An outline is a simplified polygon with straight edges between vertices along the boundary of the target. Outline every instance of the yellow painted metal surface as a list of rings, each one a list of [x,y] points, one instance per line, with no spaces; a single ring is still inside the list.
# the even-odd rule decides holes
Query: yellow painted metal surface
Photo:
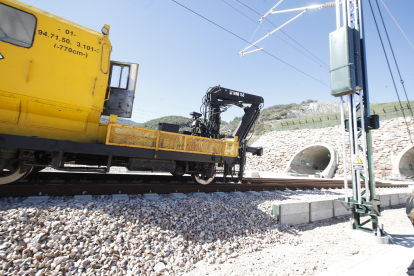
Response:
[[[107,129],[108,124],[99,124],[98,130],[98,134],[97,141],[99,143],[105,144],[106,143]]]
[[[231,156],[233,157],[238,155],[239,143],[237,142],[227,141],[223,141],[224,143],[224,151],[223,155],[226,156]]]
[[[56,129],[68,130],[70,131],[83,133],[85,132],[88,115],[88,112],[85,111],[59,107],[55,105],[49,105],[36,102],[28,101],[28,110],[26,120],[26,126],[33,126]]]
[[[13,124],[17,124],[18,122],[20,111],[20,100],[15,98],[7,97],[0,96],[0,122],[4,123]]]
[[[74,23],[15,0],[0,0],[0,16],[4,26],[7,18],[13,19],[12,14],[18,14],[13,24],[25,24],[32,22],[24,35],[26,40],[25,44],[19,45],[19,40],[0,40],[0,52],[3,57],[0,62],[0,133],[85,142],[96,142],[99,138],[99,122],[104,103],[109,76],[110,56],[112,46],[107,36]],[[7,30],[13,34],[13,28],[19,29],[14,25]],[[33,33],[33,39],[29,39]],[[19,19],[21,13],[23,17]]]
[[[102,73],[107,74],[109,70],[110,60],[110,56],[111,48],[108,44],[104,42],[102,45],[101,65],[101,69]]]
[[[158,148],[163,150],[184,151],[189,151],[189,149],[187,146],[189,140],[189,136],[187,135],[182,135],[174,133],[159,131],[158,133],[159,139],[158,144]]]
[[[106,144],[111,145],[124,146],[144,148],[155,148],[156,146],[157,134],[157,130],[152,130],[127,126],[120,125],[116,124],[108,124],[107,137]]]
[[[109,117],[109,123],[113,123],[116,124],[117,122],[117,120],[118,116],[116,115],[111,114]]]
[[[111,145],[132,147],[181,152],[201,154],[212,154],[229,157],[238,157],[239,142],[225,141],[218,139],[214,139],[187,135],[167,132],[147,129],[116,124],[108,124],[106,144]]]
[[[109,145],[113,145],[161,150],[234,157],[238,155],[238,142],[218,140],[119,125],[116,124],[116,117],[111,116],[109,125],[100,124],[108,83],[111,51],[112,47],[107,35],[102,34],[15,0],[0,0],[0,23],[3,30],[16,37],[0,36],[0,50],[2,58],[0,60],[0,133],[27,136],[83,142],[105,142]]]

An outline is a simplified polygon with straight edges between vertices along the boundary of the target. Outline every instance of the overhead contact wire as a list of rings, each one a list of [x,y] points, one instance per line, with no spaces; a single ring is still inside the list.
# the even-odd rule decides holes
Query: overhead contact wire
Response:
[[[305,53],[300,50],[279,36],[274,33],[273,32],[272,36],[276,37],[291,47],[304,55],[314,62],[321,66],[323,66],[329,69],[330,69],[330,67],[324,63],[319,63],[319,62],[314,60],[313,58],[309,56]],[[261,23],[257,23],[257,21],[251,18],[233,6],[228,3],[224,0],[222,0],[222,1],[233,9],[238,12],[251,21],[255,24],[256,24],[260,27],[269,32],[271,32],[271,30],[270,30],[260,24],[264,21],[261,21]],[[257,28],[256,30],[255,34],[257,32]],[[252,38],[254,36],[253,34]]]
[[[391,43],[386,27],[383,19],[381,11],[378,4],[378,0],[376,0],[376,2],[379,12],[382,22],[387,38],[389,44],[394,60],[396,66],[400,79],[401,84],[403,88],[407,100],[407,104],[410,111],[412,118],[414,116],[411,107],[406,90],[399,68]]]
[[[384,0],[381,0],[382,3],[394,21],[402,33],[405,37],[406,39],[409,43],[414,50],[414,47],[410,40],[409,39],[400,26],[392,14],[383,1]]]
[[[278,30],[284,34],[301,47],[325,65],[329,68],[329,65],[328,65],[320,59],[315,55],[309,51],[306,47],[303,46],[293,38],[287,34],[287,33],[282,30]],[[262,16],[262,14],[261,14],[245,4],[238,0],[235,0],[247,8],[259,15]],[[277,28],[278,26],[271,22],[269,19],[265,18],[263,19],[267,21],[275,27]]]
[[[230,31],[214,22],[207,18],[201,15],[187,7],[178,2],[174,0],[172,0],[172,1],[186,9],[197,15],[202,18],[218,27],[234,36],[247,43],[259,49],[257,46],[252,44],[245,39]],[[277,60],[294,69],[299,72],[316,81],[322,84],[327,87],[331,87],[330,86],[315,78],[299,69],[268,52],[264,50],[261,51],[263,52]]]
[[[408,126],[405,113],[400,98],[395,82],[392,72],[391,68],[386,51],[384,45],[381,35],[373,9],[371,4],[371,0],[368,0],[374,20],[377,30],[380,40],[383,50],[387,63],[392,80],[395,90],[401,109],[404,119],[407,130],[410,137],[411,142],[414,149],[414,144],[409,127]]]

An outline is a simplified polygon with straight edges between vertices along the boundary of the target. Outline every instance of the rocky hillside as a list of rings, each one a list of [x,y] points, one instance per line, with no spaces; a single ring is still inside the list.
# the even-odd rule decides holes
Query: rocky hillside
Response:
[[[273,172],[285,172],[290,160],[303,148],[322,143],[331,146],[337,151],[339,162],[335,176],[343,177],[342,135],[340,126],[315,129],[303,129],[284,131],[273,131],[261,136],[252,146],[263,147],[264,152],[263,156],[256,156],[248,155],[246,165],[246,170]],[[381,121],[381,128],[371,132],[373,141],[373,148],[372,152],[374,161],[375,177],[380,178],[391,175],[393,166],[391,160],[395,161],[397,156],[405,149],[412,146],[411,137],[407,130],[409,126],[411,134],[414,130],[414,120],[409,118],[405,121],[402,117],[393,119]],[[346,137],[347,145],[347,161],[348,171],[349,173],[352,161],[349,151],[349,137],[347,133]]]
[[[300,104],[291,103],[293,104],[277,105],[271,106],[262,110],[260,115],[253,130],[254,135],[260,135],[268,132],[277,124],[286,119],[297,118],[309,117],[317,115],[335,113],[339,111],[339,103],[319,103],[313,100],[302,101]],[[237,117],[232,121],[228,125],[229,132],[234,131],[241,119],[241,117]]]
[[[287,113],[287,118],[300,118],[314,116],[324,114],[328,114],[337,113],[340,109],[340,104],[338,103],[324,103],[310,102],[312,103],[302,105],[296,109],[294,109]]]

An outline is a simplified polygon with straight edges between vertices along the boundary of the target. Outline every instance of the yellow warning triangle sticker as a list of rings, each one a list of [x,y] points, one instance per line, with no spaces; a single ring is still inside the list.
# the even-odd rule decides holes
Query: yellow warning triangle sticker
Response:
[[[359,156],[357,156],[354,161],[353,164],[363,164],[363,163]]]

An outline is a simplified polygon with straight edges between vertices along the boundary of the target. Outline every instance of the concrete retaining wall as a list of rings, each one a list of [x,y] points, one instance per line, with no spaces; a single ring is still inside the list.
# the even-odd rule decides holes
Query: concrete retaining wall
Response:
[[[309,221],[309,202],[298,202],[296,203],[274,204],[272,208],[273,210],[273,215],[277,217],[280,223],[285,224],[293,225],[297,224],[308,223]]]
[[[353,212],[347,210],[346,204],[337,200],[333,200],[334,206],[334,214],[333,216],[335,217],[347,215],[349,215]]]
[[[345,204],[335,199],[333,200],[320,200],[308,202],[294,202],[273,204],[272,209],[272,213],[278,220],[282,224],[296,225],[328,219],[334,217],[342,216],[351,214],[351,211],[348,211]],[[409,194],[407,193],[397,193],[399,194],[378,195],[377,197],[380,201],[380,205],[382,208],[404,204],[406,199]]]
[[[246,170],[253,171],[257,171],[283,173],[287,166],[296,155],[300,149],[320,143],[329,145],[338,152],[338,165],[334,176],[343,177],[343,164],[341,130],[340,126],[317,129],[302,129],[287,131],[272,131],[261,136],[252,146],[263,147],[264,152],[262,156],[254,156],[248,153],[246,165]],[[381,121],[381,125],[380,129],[372,131],[373,148],[372,152],[373,156],[375,177],[379,179],[385,176],[390,176],[393,168],[397,169],[395,173],[402,173],[399,169],[399,162],[395,164],[391,162],[399,160],[412,146],[411,140],[403,117],[395,119]],[[347,158],[348,174],[350,170],[352,162],[349,148],[347,147]],[[414,121],[408,118],[407,122],[411,131],[414,131]],[[346,138],[348,147],[349,147],[349,138],[347,133]],[[408,169],[409,162],[405,162],[407,170],[414,172]]]
[[[321,200],[317,201],[309,202],[310,214],[310,222],[326,219],[333,217],[333,209],[334,207],[333,200]]]
[[[390,195],[377,195],[377,199],[381,200],[380,201],[380,207],[389,207],[390,205]]]

